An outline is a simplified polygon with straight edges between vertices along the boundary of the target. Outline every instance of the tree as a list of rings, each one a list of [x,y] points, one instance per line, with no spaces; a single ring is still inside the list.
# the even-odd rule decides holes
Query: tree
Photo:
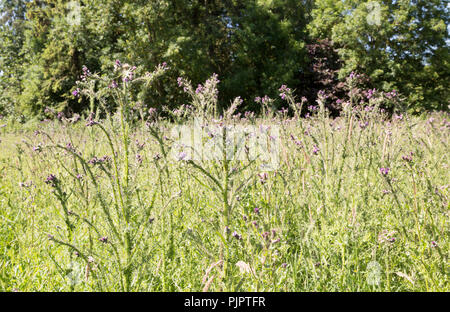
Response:
[[[23,71],[21,64],[21,59],[23,55],[24,36],[25,26],[26,1],[22,0],[0,0],[0,64],[0,114],[7,113],[13,113],[16,105],[18,96],[21,92],[21,78]]]
[[[407,96],[410,110],[419,111],[424,108],[441,110],[448,109],[449,94],[445,86],[449,84],[449,48],[446,42],[449,38],[446,27],[449,18],[448,9],[443,0],[416,0],[378,1],[356,0],[346,1],[316,0],[312,15],[313,19],[309,26],[311,37],[330,38],[336,45],[340,57],[343,61],[344,65],[340,72],[340,78],[347,76],[352,70],[367,73],[375,87],[387,91],[396,89]]]

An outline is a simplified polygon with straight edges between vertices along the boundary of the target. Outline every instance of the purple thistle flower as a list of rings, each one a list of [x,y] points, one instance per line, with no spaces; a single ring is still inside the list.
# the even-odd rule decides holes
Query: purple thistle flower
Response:
[[[33,149],[32,147],[33,151],[37,152],[41,152],[42,150],[42,144],[40,143],[38,143],[38,145],[33,147]]]
[[[409,152],[411,153],[408,155],[404,155],[403,154],[402,159],[407,162],[412,162],[413,158],[412,160],[413,152]]]
[[[113,88],[117,88],[118,86],[117,82],[113,80],[109,86],[107,87],[112,89]]]
[[[120,61],[118,60],[116,60],[114,66],[114,70],[117,70],[122,67],[122,65]]]
[[[186,152],[182,152],[178,155],[177,159],[178,157],[178,161],[181,161],[186,159],[187,155],[187,154]]]
[[[433,241],[431,241],[431,247],[434,248],[438,246],[437,242]]]
[[[260,209],[259,207],[255,207],[254,210],[254,211],[257,215],[258,213],[259,215]]]
[[[386,168],[383,167],[379,169],[381,174],[384,175],[388,175],[388,174],[390,170],[390,169],[386,167]]]
[[[86,127],[89,127],[94,125],[98,123],[94,120],[94,113],[91,113],[88,117],[86,124]]]
[[[78,97],[79,93],[80,93],[80,89],[78,88],[76,89],[73,91],[72,90],[72,95],[76,97]],[[46,112],[50,111],[46,109]]]
[[[101,242],[106,244],[108,242],[108,238],[106,237],[102,237],[98,240]]]
[[[135,142],[138,150],[140,151],[144,148],[145,144],[146,143],[140,143],[137,139]]]
[[[139,154],[136,155],[136,160],[138,164],[142,164],[143,160],[141,155]]]
[[[369,122],[367,121],[365,122],[360,122],[359,125],[361,129],[365,129],[369,124]]]
[[[257,174],[259,178],[261,183],[264,184],[268,178],[268,173],[266,172],[262,172],[264,173],[259,173]]]
[[[242,236],[235,231],[232,233],[232,236],[239,240],[241,240]]]
[[[58,181],[58,180],[55,175],[51,174],[46,178],[45,183],[50,185],[54,187],[57,185]]]
[[[99,161],[97,157],[95,155],[93,158],[88,161],[88,163],[94,165],[98,163]]]
[[[319,149],[316,144],[315,146],[314,144],[312,153],[315,155],[317,155],[320,150]]]
[[[198,94],[202,92],[203,91],[203,87],[200,83],[195,91],[196,94]]]

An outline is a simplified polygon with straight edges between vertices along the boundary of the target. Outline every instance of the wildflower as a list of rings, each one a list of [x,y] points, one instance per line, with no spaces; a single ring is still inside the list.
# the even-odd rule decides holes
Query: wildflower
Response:
[[[255,207],[254,210],[254,211],[257,215],[258,213],[259,215],[260,209],[259,207]]]
[[[411,151],[409,155],[404,155],[403,154],[402,159],[407,162],[412,162],[413,151],[412,153]]]
[[[104,163],[110,161],[111,159],[111,157],[107,155],[106,155],[101,158],[99,160],[100,163]]]
[[[98,240],[101,242],[106,244],[108,242],[108,238],[106,237],[102,237]]]
[[[196,94],[202,93],[203,89],[203,86],[200,84],[198,84],[198,86],[196,90],[195,91]]]
[[[74,114],[72,118],[70,120],[71,123],[77,123],[80,119],[81,118],[79,114]]]
[[[33,183],[31,180],[30,182],[26,183],[28,182],[20,182],[19,185],[21,187],[27,188],[33,185]]]
[[[108,88],[113,89],[113,88],[117,88],[118,86],[117,82],[113,80],[109,86],[108,87]]]
[[[381,243],[389,242],[392,243],[396,241],[396,239],[393,235],[397,233],[394,231],[383,230],[378,236],[378,242]]]
[[[369,123],[367,120],[366,122],[362,123],[364,122],[360,122],[359,125],[361,129],[365,129],[369,124]]]
[[[264,173],[259,173],[257,174],[259,178],[261,183],[264,184],[265,182],[268,178],[268,173],[266,172],[262,172]]]
[[[138,164],[142,164],[143,160],[141,155],[139,154],[136,155],[136,160]]]
[[[258,227],[258,223],[256,221],[252,221],[252,224],[256,227]]]
[[[180,152],[177,158],[179,162],[180,161],[181,161],[186,159],[187,155],[187,153],[185,152],[181,152],[181,154]]]
[[[75,148],[70,142],[66,144],[66,149],[70,151],[75,152]]]
[[[288,93],[290,93],[291,90],[286,85],[282,85],[279,89],[279,91],[282,92],[278,95],[284,100],[285,100]]]
[[[122,67],[122,65],[120,61],[118,60],[116,60],[114,65],[114,69],[115,71]]]
[[[86,127],[89,127],[94,125],[98,123],[94,120],[94,113],[91,113],[88,117],[86,124]]]
[[[155,117],[157,113],[157,109],[155,108],[150,108],[148,111],[150,119],[151,118]]]
[[[76,177],[76,179],[81,180],[83,178],[82,174],[77,174]]]
[[[291,134],[290,136],[292,140],[293,140],[296,145],[301,146],[302,142],[301,144],[301,140],[298,140],[295,136]]]
[[[236,232],[235,230],[232,234],[232,236],[239,240],[243,239],[241,238],[243,237]]]
[[[262,233],[262,237],[265,239],[268,239],[270,235],[270,233],[269,232],[266,232]]]
[[[46,178],[45,183],[50,185],[54,187],[55,187],[58,182],[58,180],[55,175],[51,174]]]
[[[373,96],[376,90],[375,88],[373,89],[369,89],[367,93],[367,99],[371,99]]]
[[[385,168],[383,167],[379,169],[381,174],[383,175],[387,175],[389,173],[390,169],[389,168]]]
[[[282,114],[287,114],[288,110],[288,109],[283,107],[279,112]]]
[[[314,145],[313,148],[312,154],[313,153],[315,155],[317,155],[320,150],[317,146],[318,145]]]
[[[438,246],[437,242],[433,241],[431,241],[431,247],[434,248]]]
[[[93,165],[100,164],[110,161],[112,159],[108,156],[106,155],[100,158],[97,158],[95,155],[90,161],[89,159],[88,163]]]
[[[281,266],[283,268],[285,268],[289,265],[286,263],[282,263]]]
[[[72,90],[72,95],[76,97],[80,94],[80,89],[78,88],[76,89],[73,91]],[[46,112],[48,112],[47,110]]]
[[[153,157],[154,160],[157,161],[160,159],[161,159],[161,155],[158,153],[156,153]]]
[[[137,139],[135,142],[138,150],[140,151],[144,148],[145,144],[146,143],[140,143]]]
[[[244,117],[247,118],[253,118],[255,114],[253,113],[255,112],[247,111],[244,113]]]
[[[41,152],[42,150],[42,144],[40,143],[38,143],[38,145],[33,147],[33,149],[32,147],[33,151],[37,152]]]

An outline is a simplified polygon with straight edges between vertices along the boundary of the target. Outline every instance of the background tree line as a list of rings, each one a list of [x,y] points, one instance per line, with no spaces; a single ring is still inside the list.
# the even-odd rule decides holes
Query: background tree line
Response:
[[[176,82],[178,76],[185,76],[195,84],[203,82],[213,73],[218,73],[220,81],[220,104],[226,106],[235,96],[241,96],[244,101],[243,110],[259,110],[253,98],[266,95],[277,99],[278,89],[283,83],[296,90],[297,96],[304,96],[313,104],[319,90],[324,90],[330,97],[330,107],[339,110],[339,99],[343,93],[343,80],[353,71],[365,74],[366,87],[388,92],[397,89],[405,98],[409,111],[420,112],[426,110],[448,110],[450,77],[448,19],[449,3],[445,0],[252,0],[33,0],[0,0],[0,113],[18,116],[44,118],[46,106],[68,113],[81,112],[90,106],[86,99],[73,97],[72,93],[85,65],[93,72],[111,71],[115,60],[150,69],[165,61],[170,68],[167,74],[150,88],[135,90],[135,100],[150,108],[168,104],[172,109],[188,101]]]

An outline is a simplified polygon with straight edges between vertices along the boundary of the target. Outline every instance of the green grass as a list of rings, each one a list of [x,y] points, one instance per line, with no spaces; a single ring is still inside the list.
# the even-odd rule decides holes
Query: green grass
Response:
[[[448,275],[449,213],[448,191],[449,183],[449,131],[448,114],[433,115],[434,120],[406,116],[401,120],[386,121],[375,113],[367,118],[369,125],[362,128],[354,115],[333,120],[318,116],[300,120],[277,119],[269,122],[280,127],[282,141],[279,168],[269,172],[266,180],[260,178],[259,162],[250,163],[248,168],[228,177],[224,172],[224,162],[210,161],[200,164],[206,172],[221,179],[218,183],[230,191],[224,196],[204,172],[187,162],[163,157],[161,146],[142,124],[129,128],[129,139],[123,140],[120,122],[102,123],[117,154],[117,172],[112,159],[103,167],[86,163],[64,148],[70,141],[86,162],[94,157],[113,156],[105,135],[98,127],[85,127],[84,121],[76,124],[52,122],[19,131],[11,125],[0,130],[0,291],[7,291],[305,291],[449,291]],[[171,124],[161,121],[158,127],[161,137],[170,135]],[[44,182],[50,173],[59,179],[58,189]],[[229,170],[246,166],[245,162],[229,161]],[[374,260],[380,265],[379,273],[371,271],[367,265]],[[246,188],[236,193],[237,186],[248,180]],[[386,176],[380,173],[381,166],[391,169]],[[380,283],[367,282],[374,273]],[[268,124],[269,120],[256,120],[255,125]],[[172,142],[163,138],[165,148],[170,148]],[[49,136],[32,133],[37,129],[46,132]],[[40,142],[44,148],[39,152],[33,150]],[[403,160],[412,151],[412,162]],[[141,164],[135,159],[138,153],[143,159]],[[245,263],[242,270],[236,264],[240,261]],[[126,148],[129,154],[127,167],[125,160]],[[231,236],[235,230],[242,239]],[[141,151],[136,141],[145,144]],[[315,144],[318,148],[317,154],[312,153]],[[79,173],[84,177],[80,180],[74,176]],[[123,197],[123,206],[118,198],[121,193]],[[119,231],[115,235],[111,223]],[[99,241],[107,236],[107,243]],[[300,146],[293,139],[302,141]]]

